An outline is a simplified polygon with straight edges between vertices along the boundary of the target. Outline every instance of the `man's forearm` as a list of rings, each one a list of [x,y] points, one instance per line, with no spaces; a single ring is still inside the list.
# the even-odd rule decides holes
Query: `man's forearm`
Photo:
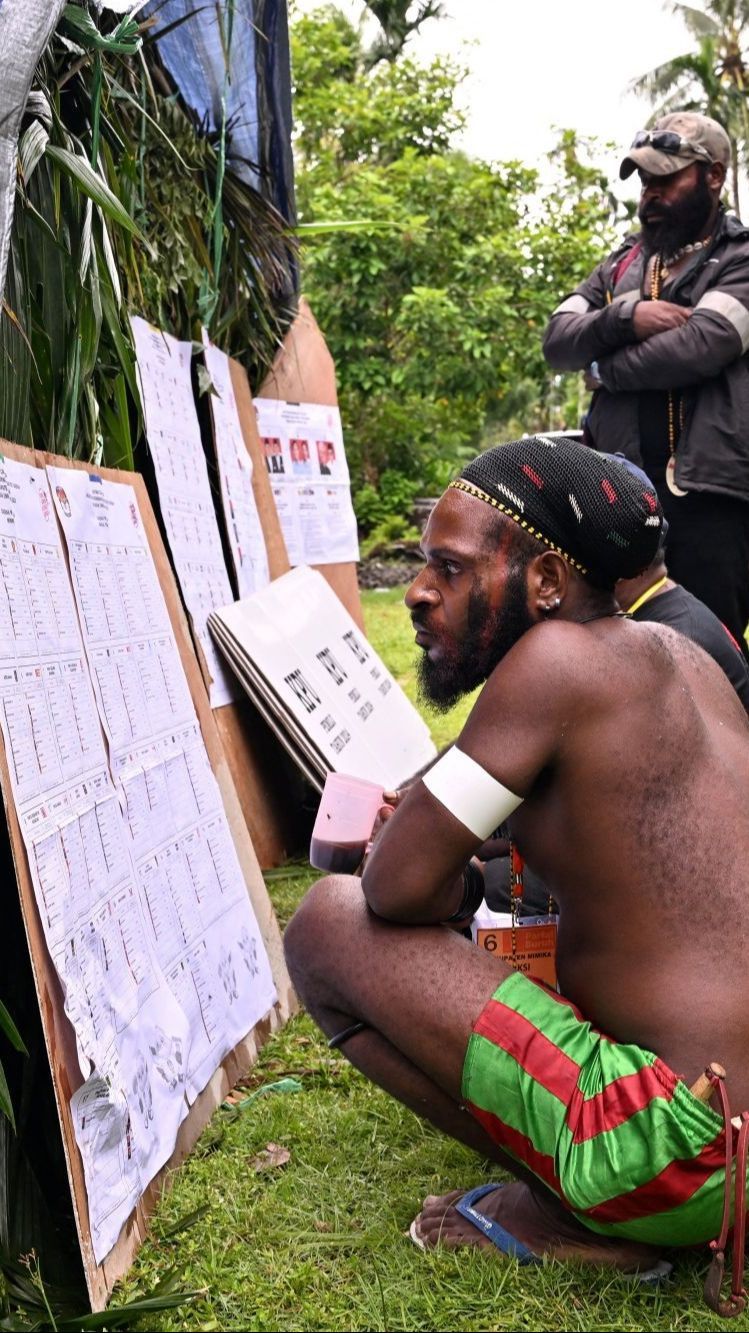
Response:
[[[734,328],[719,316],[709,311],[700,312],[698,307],[687,322],[680,327],[653,336],[635,345],[620,349],[598,360],[598,376],[608,392],[682,389],[715,377],[726,366],[737,360],[742,351],[742,344]]]
[[[460,876],[436,888],[430,895],[422,894],[419,899],[395,897],[389,893],[382,895],[372,877],[368,878],[366,869],[362,880],[362,889],[370,910],[381,919],[404,925],[461,925],[473,917],[484,896],[484,880],[482,868],[472,859],[466,866]]]
[[[640,294],[634,291],[599,309],[594,309],[583,296],[576,294],[566,300],[552,316],[544,337],[543,346],[544,355],[551,368],[560,371],[584,370],[593,361],[633,342],[636,336],[632,324],[632,314]]]

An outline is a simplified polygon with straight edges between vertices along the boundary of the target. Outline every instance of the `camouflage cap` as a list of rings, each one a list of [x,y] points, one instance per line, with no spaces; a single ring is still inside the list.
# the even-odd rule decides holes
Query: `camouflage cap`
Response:
[[[662,116],[651,129],[638,132],[629,151],[620,166],[620,178],[627,179],[637,168],[656,176],[674,174],[695,162],[720,163],[727,167],[730,160],[730,141],[723,127],[715,120],[700,113],[681,111]]]

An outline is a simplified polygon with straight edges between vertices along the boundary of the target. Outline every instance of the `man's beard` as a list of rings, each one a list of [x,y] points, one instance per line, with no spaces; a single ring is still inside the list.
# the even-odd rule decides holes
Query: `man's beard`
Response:
[[[688,243],[703,239],[713,207],[713,199],[704,174],[700,171],[693,191],[678,205],[659,204],[646,206],[638,211],[641,227],[641,235],[646,258],[656,252],[668,256],[673,255]],[[648,211],[651,207],[662,215],[658,222],[647,222]]]
[[[535,623],[528,612],[524,568],[516,567],[508,572],[502,608],[498,611],[491,611],[487,596],[481,589],[472,591],[469,597],[466,634],[463,641],[434,661],[424,652],[417,665],[420,699],[439,712],[447,712],[465,695],[483,683],[521,636]]]

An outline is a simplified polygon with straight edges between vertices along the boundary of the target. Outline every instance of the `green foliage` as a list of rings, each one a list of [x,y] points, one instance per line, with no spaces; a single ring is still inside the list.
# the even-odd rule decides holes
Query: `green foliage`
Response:
[[[389,520],[407,514],[418,488],[418,482],[414,481],[395,469],[387,468],[379,476],[377,488],[367,482],[356,494],[356,513],[359,524],[365,532],[385,523]]]
[[[269,365],[280,337],[279,300],[289,289],[289,242],[282,218],[254,191],[232,174],[222,175],[222,145],[201,135],[176,99],[160,67],[150,22],[102,13],[91,3],[67,5],[37,71],[21,134],[18,185],[6,298],[0,322],[0,436],[71,456],[132,468],[140,412],[127,311],[139,312],[185,340],[198,334],[196,311],[209,320],[213,340],[257,370]]]
[[[402,56],[369,67],[360,33],[331,5],[296,20],[292,32],[296,101],[297,197],[303,223],[367,220],[370,224],[305,234],[302,282],[335,357],[357,510],[365,529],[381,520],[369,513],[385,472],[396,470],[426,492],[439,489],[465,457],[509,428],[527,430],[556,424],[567,390],[542,361],[541,335],[553,307],[588,273],[612,241],[617,205],[604,178],[587,164],[590,145],[565,131],[552,157],[550,181],[517,162],[496,164],[473,160],[452,146],[463,121],[455,99],[464,70],[452,62],[436,61],[424,67]]]
[[[419,542],[420,534],[419,530],[400,515],[393,515],[377,524],[361,543],[361,554],[363,559],[381,553],[387,554],[394,543],[414,545]]]
[[[409,148],[420,154],[447,151],[452,137],[464,124],[464,116],[454,104],[454,92],[462,73],[453,62],[437,59],[426,69],[407,58],[366,71],[366,53],[359,33],[333,4],[296,18],[292,30],[292,67],[295,102],[295,145],[302,170],[297,186],[301,192],[300,211],[305,212],[304,199],[310,192],[307,173],[316,169],[321,181],[332,182],[338,170],[357,163],[383,164],[397,160]]]
[[[15,1261],[0,1252],[0,1271],[4,1286],[2,1305],[5,1309],[4,1317],[0,1318],[0,1330],[12,1330],[18,1333],[81,1333],[85,1330],[104,1333],[117,1329],[138,1329],[147,1316],[150,1329],[155,1314],[181,1307],[194,1300],[198,1293],[178,1290],[178,1273],[173,1269],[164,1274],[151,1292],[136,1295],[126,1303],[95,1313],[81,1311],[82,1297],[78,1289],[57,1287],[44,1281],[38,1256],[33,1252]]]
[[[28,1055],[26,1046],[12,1018],[5,1005],[0,1000],[0,1032],[16,1051]],[[0,1113],[6,1117],[15,1131],[16,1125],[15,1118],[11,1096],[5,1071],[0,1062]]]

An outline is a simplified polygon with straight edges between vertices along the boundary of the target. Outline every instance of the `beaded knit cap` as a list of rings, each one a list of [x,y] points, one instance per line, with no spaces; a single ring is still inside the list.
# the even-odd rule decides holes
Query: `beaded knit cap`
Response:
[[[499,445],[474,458],[450,487],[483,500],[525,529],[530,535],[562,556],[575,569],[595,584],[611,587],[618,579],[635,577],[651,563],[659,545],[663,516],[655,490],[634,476],[614,457],[598,452],[564,436],[546,435]]]

